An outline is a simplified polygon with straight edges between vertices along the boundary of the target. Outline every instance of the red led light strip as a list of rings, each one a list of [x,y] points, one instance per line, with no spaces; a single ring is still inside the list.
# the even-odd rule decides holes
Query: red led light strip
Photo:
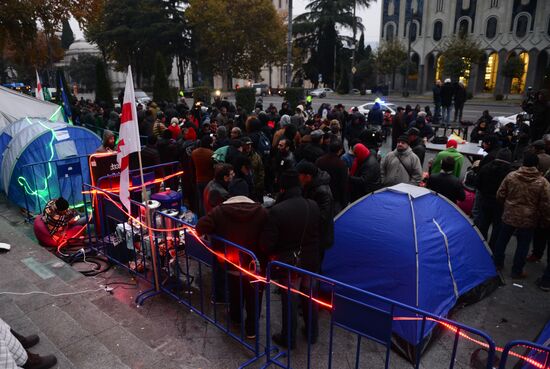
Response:
[[[178,172],[150,181],[145,182],[145,185],[130,186],[129,189],[131,191],[138,189],[140,189],[144,186],[148,186],[150,185],[162,183],[162,182],[180,175],[183,174],[183,171],[178,171]],[[119,187],[111,187],[113,188],[108,188],[102,190],[109,192],[118,193],[119,191]],[[96,194],[101,192],[102,191],[94,190],[90,190],[88,191],[82,191],[82,194]]]
[[[184,226],[170,229],[163,229],[149,228],[150,231],[161,232],[172,232],[186,230],[204,247],[211,253],[221,259],[228,263],[246,275],[252,278],[251,283],[259,282],[268,283],[267,279],[244,268],[230,260],[224,255],[212,249],[200,238],[195,229],[189,226]],[[426,317],[425,319],[439,324],[456,334],[458,332],[459,336],[484,348],[488,349],[489,345],[485,342],[474,338],[460,330],[459,332],[459,328],[449,323],[432,318]],[[549,367],[529,357],[510,351],[509,352],[510,355],[520,359],[540,369],[549,369]],[[333,305],[329,303],[310,296],[302,291],[293,288],[289,288],[291,292],[302,296],[312,300],[318,304],[327,308],[332,309]],[[106,193],[102,193],[108,200],[116,206],[127,216],[139,224],[143,227],[148,228],[147,225],[131,215],[116,202]],[[393,321],[420,321],[425,318],[411,317],[393,317]],[[288,286],[279,283],[270,279],[270,283],[284,290],[289,290]],[[504,352],[503,347],[495,346],[495,352]],[[544,352],[539,349],[533,347],[523,346],[529,349]]]

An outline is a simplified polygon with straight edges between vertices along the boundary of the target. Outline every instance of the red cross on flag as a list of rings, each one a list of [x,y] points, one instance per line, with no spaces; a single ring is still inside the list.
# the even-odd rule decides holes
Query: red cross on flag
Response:
[[[137,114],[134,89],[131,66],[129,67],[126,81],[119,134],[119,138],[117,160],[120,166],[120,199],[122,203],[130,213],[130,196],[129,189],[130,185],[129,176],[129,166],[130,154],[141,150],[140,143]]]
[[[40,100],[43,100],[44,102],[44,95],[38,72],[36,71],[36,75],[37,81],[36,86],[35,97]]]

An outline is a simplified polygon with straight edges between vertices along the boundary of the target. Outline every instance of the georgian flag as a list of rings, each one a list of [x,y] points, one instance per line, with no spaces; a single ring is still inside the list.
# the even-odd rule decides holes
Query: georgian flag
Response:
[[[37,80],[35,93],[35,97],[40,100],[44,101],[44,95],[38,72],[36,71],[36,76]]]
[[[135,97],[131,66],[129,66],[126,81],[119,134],[119,138],[117,160],[120,166],[120,199],[122,203],[130,213],[130,196],[129,189],[130,185],[129,174],[129,166],[130,154],[141,150],[136,106],[135,101]]]

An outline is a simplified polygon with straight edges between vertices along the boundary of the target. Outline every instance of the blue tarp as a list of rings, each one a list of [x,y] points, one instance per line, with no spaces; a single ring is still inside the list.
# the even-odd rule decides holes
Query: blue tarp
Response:
[[[441,316],[446,316],[460,296],[496,275],[489,250],[478,232],[462,212],[444,198],[428,190],[406,185],[400,185],[364,197],[346,209],[335,221],[335,243],[325,254],[322,270],[324,275],[359,288]],[[393,331],[414,346],[428,335],[434,324],[427,323],[424,335],[420,337],[421,322],[394,321]],[[412,314],[397,310],[395,315],[412,316]]]

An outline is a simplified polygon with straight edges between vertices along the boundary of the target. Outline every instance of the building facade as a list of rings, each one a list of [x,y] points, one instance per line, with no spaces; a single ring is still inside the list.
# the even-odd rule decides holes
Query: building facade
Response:
[[[415,90],[419,93],[430,91],[435,80],[448,78],[442,74],[440,53],[446,39],[465,31],[474,39],[478,41],[485,54],[482,63],[471,65],[470,71],[460,78],[467,84],[468,91],[475,93],[505,94],[512,93],[522,94],[529,85],[536,89],[541,88],[550,60],[550,0],[383,0],[380,41],[395,39],[401,41],[407,48],[410,34],[411,57],[414,67],[408,82],[409,90]],[[501,73],[501,68],[511,56],[518,56],[524,63],[523,75],[519,78],[505,78]]]

